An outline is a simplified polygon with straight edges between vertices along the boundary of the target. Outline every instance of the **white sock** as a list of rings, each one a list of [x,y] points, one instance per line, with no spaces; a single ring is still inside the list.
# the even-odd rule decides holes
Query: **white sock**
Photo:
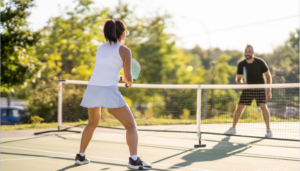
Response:
[[[130,156],[134,161],[136,161],[138,156],[137,155],[134,155]]]
[[[82,157],[85,156],[85,153],[79,153]]]

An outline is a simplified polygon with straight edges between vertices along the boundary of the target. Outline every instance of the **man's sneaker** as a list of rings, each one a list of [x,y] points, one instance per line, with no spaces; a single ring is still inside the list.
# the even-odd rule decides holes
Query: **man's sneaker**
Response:
[[[267,130],[265,137],[270,138],[272,137],[272,131],[268,129]]]
[[[152,168],[151,164],[146,163],[144,162],[138,157],[136,161],[135,161],[130,157],[129,156],[129,161],[128,168],[132,170],[148,170]]]
[[[88,159],[84,157],[86,156],[81,156],[80,154],[77,154],[75,160],[75,165],[80,165],[87,164],[91,161]]]
[[[236,129],[231,127],[228,131],[225,132],[226,135],[229,135],[236,134]]]

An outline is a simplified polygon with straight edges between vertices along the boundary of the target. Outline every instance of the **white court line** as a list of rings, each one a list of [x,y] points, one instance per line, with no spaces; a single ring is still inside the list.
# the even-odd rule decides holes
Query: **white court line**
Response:
[[[12,159],[6,159],[0,160],[2,162],[3,161],[7,161],[22,160],[34,159],[45,158],[56,158],[70,156],[75,156],[75,154],[68,154],[70,155],[58,156],[52,156],[38,157],[26,158]]]
[[[54,137],[52,136],[56,137],[58,135],[64,137],[80,136],[81,138],[81,133],[76,133],[72,134],[60,134],[62,135],[56,134],[46,135],[36,136],[32,135],[34,136],[22,137],[15,137],[1,138],[1,140],[14,139],[18,139],[33,138],[48,137]],[[111,132],[100,132],[92,134],[94,135],[101,134],[101,135],[104,134],[114,134]]]
[[[35,136],[21,137],[11,137],[5,138],[1,138],[1,140],[12,139],[19,139],[32,138],[36,138],[45,137],[54,136],[52,135],[44,135],[40,136]]]
[[[34,138],[49,137],[57,136],[59,134],[52,134],[50,135],[44,135],[38,136],[32,135],[34,136],[20,137],[13,137],[1,138],[1,140],[14,139],[19,139]],[[76,134],[63,134],[59,136],[69,136],[80,135],[80,136],[82,135],[78,133]]]
[[[2,148],[7,148],[16,149],[32,151],[44,152],[51,153],[62,154],[66,154],[67,156],[72,155],[76,156],[75,155],[70,153],[66,153],[51,151],[40,150],[24,148],[15,147],[7,146],[0,146]],[[174,168],[182,168],[192,170],[210,171],[213,171],[211,170],[201,169],[188,167],[178,166],[171,165],[159,164],[151,164],[153,165],[166,166]],[[110,160],[126,162],[129,160],[116,159],[112,158],[107,158],[95,156],[87,156],[90,158],[97,158],[101,159]],[[1,161],[14,160],[18,160],[33,159],[37,159],[35,158],[22,158],[20,159],[8,159],[0,160]],[[48,158],[46,157],[36,157],[39,158]],[[50,158],[50,157],[51,156],[47,157]],[[57,155],[56,157],[58,157]]]
[[[25,150],[34,151],[45,152],[49,153],[64,154],[69,155],[72,153],[65,153],[59,152],[49,151],[39,150],[33,149],[23,148],[15,147],[7,146],[3,146],[1,145],[0,147],[3,148],[9,148],[16,149]]]

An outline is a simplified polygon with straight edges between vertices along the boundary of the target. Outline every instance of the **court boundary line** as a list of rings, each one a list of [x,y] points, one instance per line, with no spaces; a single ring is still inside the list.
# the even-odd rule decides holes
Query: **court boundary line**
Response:
[[[62,154],[66,154],[66,156],[73,155],[75,156],[75,154],[67,153],[65,153],[53,151],[40,150],[34,149],[24,148],[8,146],[2,146],[1,144],[0,148],[5,148],[18,149],[23,150],[34,151],[50,153]],[[192,170],[209,171],[214,171],[212,170],[200,169],[196,168],[180,166],[173,165],[159,164],[155,163],[155,164],[150,163],[153,165],[163,166],[167,166],[173,168],[182,168]],[[87,156],[90,158],[96,158],[108,160],[120,161],[125,162],[123,161],[127,162],[129,160],[116,159],[112,158],[108,158],[96,156]],[[48,157],[38,157],[41,158],[49,158],[50,156]],[[10,160],[8,159],[4,159],[5,161]],[[13,159],[16,160],[22,160],[22,159]],[[27,160],[24,157],[23,160]],[[50,158],[54,158],[56,157],[52,157]],[[30,159],[34,159],[36,158],[32,158]],[[0,160],[0,161],[4,161],[2,160]],[[27,159],[29,159],[28,157]]]
[[[32,135],[34,136],[20,137],[13,137],[1,138],[1,140],[12,139],[17,139],[30,138],[37,138],[44,137],[55,136],[53,135],[48,135],[36,136]]]
[[[56,156],[51,156],[37,157],[26,158],[12,159],[6,159],[0,160],[1,162],[4,161],[8,161],[23,160],[37,159],[44,158],[57,158],[69,156],[75,156],[75,154],[68,154],[70,155]]]
[[[10,139],[17,139],[30,138],[34,138],[45,137],[49,137],[58,135],[60,134],[51,134],[49,135],[45,135],[37,136],[35,135],[23,137],[13,137],[1,138],[1,140]],[[61,134],[61,135],[65,136],[80,135],[82,135],[77,133],[78,134],[73,133],[75,134]]]
[[[30,138],[34,138],[45,137],[49,137],[59,135],[61,134],[50,134],[51,135],[43,135],[37,136],[35,135],[23,137],[13,137],[1,138],[1,140],[12,139],[17,139]],[[70,134],[62,134],[60,135],[63,136],[67,136],[65,137],[70,136],[74,136],[78,135],[81,136],[81,134],[76,133],[72,134],[74,133]],[[115,132],[102,132],[98,131],[99,132],[95,132],[94,135],[99,134],[104,134],[117,133]],[[75,128],[79,128],[81,127],[77,127]],[[83,127],[82,130],[84,129]],[[98,130],[94,130],[96,131]],[[119,132],[118,134],[120,134]]]

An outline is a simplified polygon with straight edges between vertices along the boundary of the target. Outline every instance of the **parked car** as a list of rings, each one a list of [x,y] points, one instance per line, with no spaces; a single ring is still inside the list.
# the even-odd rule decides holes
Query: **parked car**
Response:
[[[19,124],[23,121],[22,120],[26,118],[26,115],[24,111],[24,107],[18,106],[11,106],[9,107],[0,107],[1,111],[1,125],[12,125]]]

